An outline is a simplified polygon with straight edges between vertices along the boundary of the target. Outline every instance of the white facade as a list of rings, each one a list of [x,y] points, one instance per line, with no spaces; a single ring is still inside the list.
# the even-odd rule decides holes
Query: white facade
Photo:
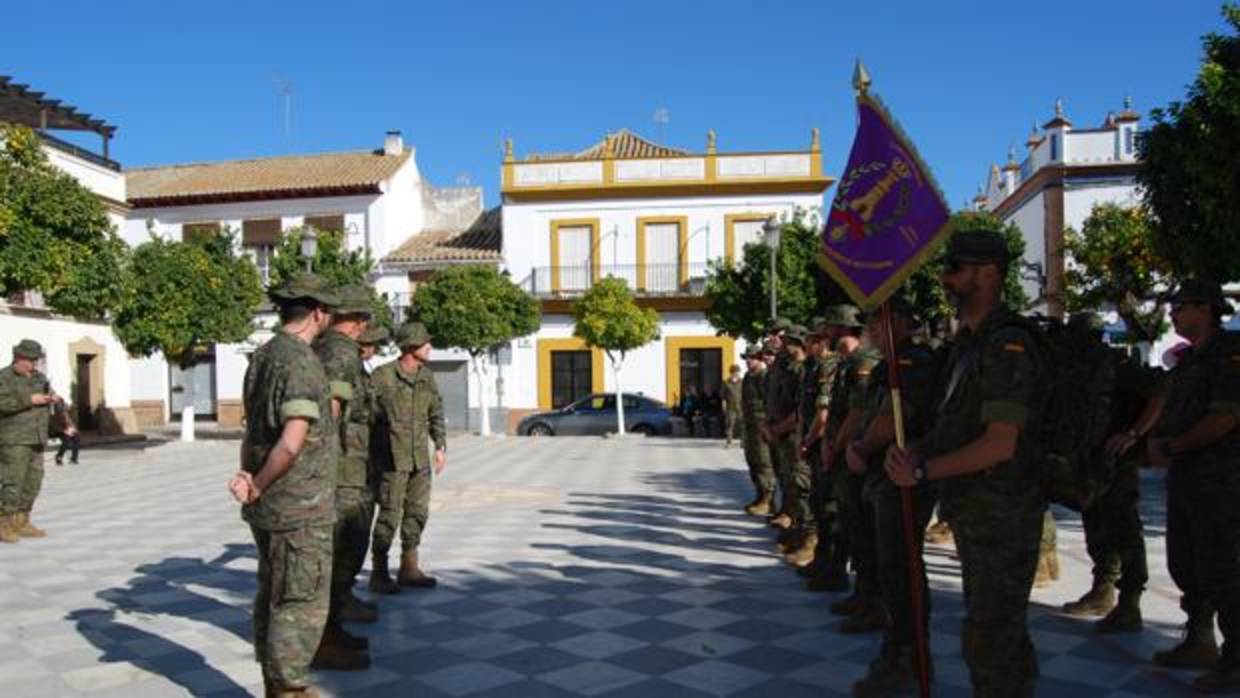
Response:
[[[640,304],[660,312],[660,338],[626,356],[621,377],[625,393],[639,393],[671,404],[680,398],[679,354],[685,349],[719,350],[721,375],[739,360],[741,346],[718,333],[705,317],[706,301],[702,294],[709,262],[725,258],[740,259],[747,243],[761,243],[761,224],[772,215],[787,220],[797,214],[822,218],[823,193],[831,181],[822,176],[817,141],[809,151],[788,153],[716,154],[712,145],[704,155],[656,153],[649,156],[607,157],[608,147],[624,153],[629,141],[647,149],[659,148],[625,132],[608,138],[603,156],[516,161],[509,156],[504,165],[503,262],[512,279],[539,298],[543,307],[542,325],[535,335],[513,341],[504,375],[504,407],[518,415],[552,407],[551,353],[562,351],[585,351],[573,335],[572,298],[589,288],[593,279],[614,276],[626,280]],[[613,368],[601,352],[593,351],[589,392],[616,390]]]

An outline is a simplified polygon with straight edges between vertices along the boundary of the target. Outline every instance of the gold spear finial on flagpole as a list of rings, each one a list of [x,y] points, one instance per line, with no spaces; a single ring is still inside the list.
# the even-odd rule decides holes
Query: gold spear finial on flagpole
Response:
[[[852,81],[852,85],[859,95],[863,95],[867,93],[869,88],[872,83],[872,80],[862,61],[859,57],[856,61]]]

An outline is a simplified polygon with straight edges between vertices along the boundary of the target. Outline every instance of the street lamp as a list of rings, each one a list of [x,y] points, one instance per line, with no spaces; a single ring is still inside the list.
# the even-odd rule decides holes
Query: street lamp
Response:
[[[763,230],[766,244],[770,252],[770,316],[773,320],[777,315],[776,282],[776,261],[782,226],[773,214],[763,225]]]
[[[300,253],[304,260],[307,272],[312,272],[312,263],[317,251],[317,235],[312,227],[306,226],[301,234],[300,241]]]

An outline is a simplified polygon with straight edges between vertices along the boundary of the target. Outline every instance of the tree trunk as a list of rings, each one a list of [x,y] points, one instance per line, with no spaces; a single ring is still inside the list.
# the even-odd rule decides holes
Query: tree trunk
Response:
[[[616,394],[617,434],[622,435],[626,434],[623,402],[623,392],[621,380],[621,371],[624,358],[622,353],[619,359],[610,356],[613,368],[616,387]]]
[[[491,436],[491,431],[489,410],[487,402],[487,354],[483,352],[473,356],[476,381],[478,388],[478,401],[480,412],[480,422],[479,435],[484,436]]]
[[[181,412],[181,420],[180,441],[185,442],[195,442],[195,377],[193,373],[194,366],[190,364],[188,368],[182,368],[183,379],[188,378],[187,383],[184,387],[183,398],[183,404]]]

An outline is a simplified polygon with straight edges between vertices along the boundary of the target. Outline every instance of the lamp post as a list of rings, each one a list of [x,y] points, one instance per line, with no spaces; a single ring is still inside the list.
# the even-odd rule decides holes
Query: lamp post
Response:
[[[776,268],[777,256],[780,240],[781,226],[775,216],[771,216],[763,225],[765,242],[769,249],[770,257],[770,318],[774,319],[777,315],[776,279]]]
[[[317,251],[317,235],[315,231],[312,227],[306,227],[301,234],[300,241],[300,253],[304,260],[306,271],[311,273],[312,269],[312,264]]]

